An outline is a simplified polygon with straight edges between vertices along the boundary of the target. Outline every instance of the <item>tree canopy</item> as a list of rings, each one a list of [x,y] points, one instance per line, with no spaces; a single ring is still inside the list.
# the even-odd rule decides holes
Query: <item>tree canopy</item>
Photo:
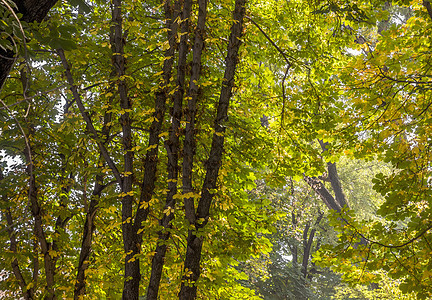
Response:
[[[429,1],[365,1],[183,0],[143,1],[125,0],[20,1],[2,0],[0,30],[0,241],[2,245],[0,291],[9,299],[234,299],[424,299],[432,297],[431,225],[430,105],[432,7]]]

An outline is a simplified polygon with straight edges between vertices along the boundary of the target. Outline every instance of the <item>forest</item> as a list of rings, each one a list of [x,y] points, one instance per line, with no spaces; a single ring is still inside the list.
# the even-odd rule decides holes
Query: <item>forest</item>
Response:
[[[429,0],[146,0],[0,0],[0,299],[163,299],[291,299],[295,300],[336,299],[432,299],[432,161],[429,157],[432,141],[432,7]]]

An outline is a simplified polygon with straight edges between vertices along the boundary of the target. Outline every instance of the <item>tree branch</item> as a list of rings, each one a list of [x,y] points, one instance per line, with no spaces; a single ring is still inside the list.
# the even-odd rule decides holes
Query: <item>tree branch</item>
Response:
[[[108,165],[111,169],[121,189],[123,185],[122,177],[115,164],[111,158],[107,150],[101,141],[95,128],[94,127],[89,115],[88,115],[82,101],[76,85],[74,84],[74,80],[72,76],[69,64],[65,56],[63,49],[57,49],[57,52],[61,60],[62,64],[65,69],[65,74],[75,101],[77,104],[83,118],[86,123],[87,127],[98,146],[101,153]]]

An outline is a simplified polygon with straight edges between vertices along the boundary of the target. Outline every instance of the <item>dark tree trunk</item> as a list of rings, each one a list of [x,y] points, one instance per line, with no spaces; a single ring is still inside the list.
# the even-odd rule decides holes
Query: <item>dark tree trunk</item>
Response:
[[[292,254],[292,261],[294,265],[297,265],[298,263],[298,247],[296,243],[292,243],[294,244],[289,246]],[[293,227],[293,231],[295,231],[297,228],[298,223],[296,215],[293,210],[293,212],[291,214]]]
[[[321,180],[315,177],[310,177],[304,176],[304,179],[315,192],[321,199],[328,208],[337,212],[341,212],[341,208],[340,206],[324,185],[321,181]]]
[[[28,137],[35,136],[35,128],[31,121],[32,116],[29,113],[24,120],[26,124],[26,134],[22,128],[25,139],[24,155],[27,167],[26,166],[26,171],[29,177],[28,191],[29,207],[33,217],[34,225],[34,232],[40,246],[43,255],[46,285],[46,293],[43,299],[51,300],[56,299],[55,286],[56,263],[60,255],[51,255],[50,251],[56,252],[58,249],[58,241],[56,237],[53,237],[51,242],[48,241],[43,225],[42,211],[38,196],[38,189],[35,172],[34,153],[32,142]],[[31,84],[27,73],[23,70],[20,75],[20,78],[24,97],[27,96],[26,92]],[[69,218],[64,219],[59,216],[56,221],[54,228],[57,237],[60,230],[63,230]],[[68,187],[63,187],[62,191],[67,193],[69,189]]]
[[[314,238],[316,232],[316,228],[314,227],[318,226],[323,217],[324,213],[320,213],[315,223],[315,225],[311,230],[309,234],[310,224],[310,223],[307,224],[304,231],[303,236],[303,253],[302,268],[301,270],[305,279],[308,275],[308,268],[309,260],[311,253],[312,246]]]
[[[27,173],[29,176],[29,182],[28,193],[30,209],[34,220],[35,228],[35,233],[39,243],[44,261],[44,266],[46,278],[47,292],[45,299],[56,299],[54,287],[55,283],[54,274],[55,276],[55,259],[51,257],[49,251],[52,250],[52,243],[48,242],[43,226],[40,203],[39,205],[37,186],[36,183],[36,178],[34,173],[33,154],[32,148],[29,144],[25,149],[25,156],[27,167]],[[34,130],[29,127],[29,134],[33,134]]]
[[[132,150],[132,138],[131,121],[129,113],[131,106],[130,100],[127,93],[127,86],[124,77],[126,70],[124,55],[124,45],[125,39],[123,34],[122,15],[122,0],[112,0],[112,7],[111,48],[113,53],[112,62],[117,78],[117,88],[119,96],[120,108],[124,112],[121,116],[120,121],[122,128],[123,160],[123,173],[121,190],[123,195],[122,200],[122,228],[124,249],[127,254],[124,261],[125,265],[124,285],[123,294],[123,299],[138,299],[140,276],[139,260],[136,256],[140,253],[140,246],[133,237],[132,209],[134,200],[133,193],[133,162],[134,154]]]
[[[139,285],[141,278],[138,255],[142,244],[143,227],[142,223],[147,219],[149,212],[149,203],[154,193],[158,160],[158,150],[162,125],[164,119],[166,102],[168,95],[168,91],[171,75],[176,44],[176,36],[178,28],[178,23],[174,21],[180,14],[181,3],[178,1],[173,5],[171,0],[167,0],[164,4],[166,22],[165,26],[167,29],[169,47],[164,54],[165,58],[162,70],[162,75],[163,79],[155,96],[155,105],[154,120],[150,128],[149,139],[149,149],[146,154],[144,162],[144,177],[141,186],[141,193],[134,221],[123,227],[123,231],[124,248],[126,253],[125,264],[125,279],[123,291],[123,299],[134,300],[139,298]],[[124,212],[131,215],[131,212],[124,210]]]
[[[203,0],[199,0],[199,4],[198,22],[195,32],[195,37],[193,51],[191,75],[188,94],[188,104],[185,115],[186,119],[186,124],[183,154],[183,175],[182,179],[183,187],[183,193],[186,194],[194,192],[192,184],[192,178],[193,162],[195,146],[195,138],[194,134],[195,130],[195,120],[199,89],[197,83],[200,79],[201,67],[201,58],[204,44],[205,24],[207,12],[207,1]],[[193,197],[184,198],[185,214],[190,224],[195,224],[195,210]]]
[[[208,221],[210,208],[213,197],[212,190],[216,188],[218,174],[222,161],[222,157],[224,146],[225,123],[227,119],[228,109],[234,83],[234,77],[238,60],[238,54],[241,43],[241,37],[243,29],[243,21],[245,14],[245,6],[246,0],[236,0],[233,15],[234,23],[231,28],[231,33],[228,46],[225,71],[214,127],[215,132],[213,136],[211,150],[206,165],[206,173],[196,214],[195,220],[195,230],[190,230],[188,235],[186,255],[184,265],[181,289],[179,295],[179,299],[195,299],[197,294],[196,282],[199,278],[200,274],[200,264],[203,241],[203,237],[195,235],[199,229],[204,228]]]
[[[147,290],[147,300],[157,300],[159,288],[167,247],[166,242],[170,236],[171,221],[174,219],[174,210],[176,203],[174,196],[177,192],[177,184],[179,168],[179,156],[180,144],[179,135],[180,123],[182,115],[182,109],[183,97],[185,88],[186,64],[188,49],[189,20],[192,6],[192,0],[185,0],[183,9],[181,25],[181,36],[179,48],[179,56],[177,70],[176,90],[173,96],[173,104],[171,117],[172,121],[171,129],[169,139],[165,144],[168,160],[167,164],[168,182],[168,190],[164,212],[167,211],[160,220],[160,224],[163,228],[158,234],[158,241],[152,261],[151,274]]]
[[[93,234],[95,229],[94,220],[95,220],[99,202],[99,199],[103,190],[105,186],[101,184],[104,178],[100,175],[96,175],[96,181],[91,197],[90,204],[87,211],[86,216],[85,222],[83,230],[83,235],[81,243],[81,248],[78,263],[76,281],[74,289],[74,299],[77,300],[85,294],[86,282],[86,278],[85,271],[88,266],[89,257],[90,257]]]
[[[100,195],[105,187],[101,183],[103,180],[102,176],[96,176],[96,182],[91,196],[90,205],[87,210],[85,222],[83,230],[83,237],[82,237],[80,254],[78,262],[76,281],[74,289],[74,299],[78,299],[80,296],[85,294],[85,271],[87,268],[87,264],[91,251],[91,246],[94,229],[95,231],[94,221],[97,211],[97,207]],[[117,181],[121,189],[123,189],[123,180],[116,166],[110,157],[105,145],[109,134],[109,128],[108,123],[110,123],[112,118],[112,113],[106,113],[104,119],[100,138],[82,102],[81,97],[74,82],[71,71],[70,66],[62,49],[58,49],[57,52],[61,60],[63,66],[65,70],[66,78],[73,96],[74,102],[76,102],[89,131],[99,147],[101,158],[105,159],[108,165],[112,170]],[[70,104],[67,103],[65,108],[66,114]],[[112,76],[115,76],[114,71]]]
[[[335,195],[335,198],[340,208],[344,208],[345,206],[349,207],[347,202],[344,194],[342,188],[338,175],[336,165],[336,163],[334,163],[328,162],[327,164],[328,178],[330,182]],[[328,143],[323,141],[319,140],[319,142],[323,151],[324,152],[328,151]]]
[[[343,192],[341,184],[337,172],[336,163],[327,162],[327,168],[328,176],[327,181],[330,181],[335,197],[332,196],[328,190],[324,185],[320,179],[315,177],[310,177],[304,176],[304,180],[308,183],[328,208],[337,212],[337,213],[341,213],[343,207],[349,208],[349,205]],[[328,143],[321,140],[318,140],[320,144],[323,151],[324,152],[328,151]],[[364,245],[368,243],[363,237],[360,237],[360,243],[353,244],[355,248],[360,244]],[[338,219],[344,224],[346,224],[346,221],[342,216]]]
[[[342,188],[337,172],[336,163],[332,163],[328,162],[327,165],[328,181],[330,181],[335,196],[334,198],[324,185],[320,179],[315,177],[310,177],[304,176],[304,180],[308,183],[328,208],[337,212],[341,212],[342,208],[348,205],[344,194]],[[319,140],[319,142],[323,151],[324,152],[328,151],[328,143],[324,143],[323,141]]]

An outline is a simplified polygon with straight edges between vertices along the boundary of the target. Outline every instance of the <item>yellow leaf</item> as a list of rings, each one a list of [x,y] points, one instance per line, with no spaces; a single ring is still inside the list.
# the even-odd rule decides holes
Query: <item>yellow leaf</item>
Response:
[[[148,202],[144,202],[140,205],[140,209],[147,209],[149,207],[149,203]]]
[[[59,253],[51,249],[51,250],[48,251],[50,256],[53,258],[54,258],[60,255],[59,254]]]
[[[155,78],[157,76],[159,76],[163,74],[163,71],[161,71],[154,74]]]
[[[174,208],[170,207],[168,207],[162,212],[168,216],[169,215],[172,213],[174,213]]]

